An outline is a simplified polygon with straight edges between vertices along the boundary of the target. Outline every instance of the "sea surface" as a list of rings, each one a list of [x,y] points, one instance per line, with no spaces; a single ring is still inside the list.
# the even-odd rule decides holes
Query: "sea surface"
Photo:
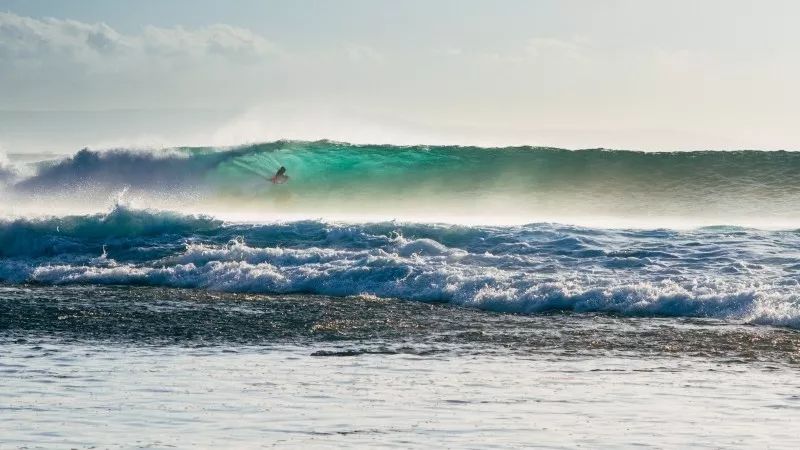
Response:
[[[0,448],[337,447],[619,447],[797,448],[800,404],[800,153],[755,151],[666,153],[518,148],[356,146],[342,143],[282,141],[227,149],[210,148],[82,150],[72,155],[8,156],[0,164]],[[288,167],[289,183],[274,186],[266,180],[280,166]]]

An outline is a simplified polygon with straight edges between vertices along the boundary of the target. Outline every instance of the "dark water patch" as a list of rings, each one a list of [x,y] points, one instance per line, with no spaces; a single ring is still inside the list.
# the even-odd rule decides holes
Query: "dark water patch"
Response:
[[[47,355],[52,358],[62,342],[90,342],[142,346],[212,347],[221,351],[234,352],[241,348],[280,345],[298,345],[319,347],[311,352],[314,356],[409,355],[500,353],[524,356],[551,353],[588,356],[625,355],[640,358],[668,356],[747,361],[770,361],[793,364],[800,363],[800,332],[780,328],[738,325],[711,319],[651,318],[625,317],[595,313],[555,312],[530,316],[514,314],[492,313],[446,305],[352,297],[342,298],[296,295],[274,296],[214,293],[202,291],[141,287],[69,286],[64,287],[27,286],[17,289],[5,288],[0,296],[0,338],[5,342],[23,342],[31,348],[31,355]]]

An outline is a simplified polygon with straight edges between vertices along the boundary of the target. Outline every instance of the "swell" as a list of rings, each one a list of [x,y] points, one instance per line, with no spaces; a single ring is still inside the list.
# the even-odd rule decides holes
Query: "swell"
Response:
[[[430,146],[353,145],[326,141],[314,142],[281,141],[231,149],[183,148],[149,152],[126,150],[95,151],[83,150],[69,158],[40,165],[35,174],[12,184],[11,193],[40,199],[54,196],[107,203],[108,193],[127,188],[133,197],[169,201],[174,208],[188,202],[194,205],[224,206],[228,209],[307,212],[314,213],[383,211],[390,215],[403,211],[416,211],[425,214],[450,210],[455,213],[523,216],[533,220],[583,215],[683,217],[756,217],[795,220],[800,206],[800,153],[747,151],[650,153],[594,149],[573,151],[530,147],[495,148]],[[281,166],[286,166],[291,179],[286,185],[274,186],[266,180]]]
[[[264,224],[235,224],[165,212],[134,210],[119,206],[105,215],[0,222],[0,280],[8,283],[141,285],[269,294],[309,293],[343,297],[364,295],[428,302],[441,302],[493,311],[533,314],[549,311],[605,312],[623,315],[705,317],[800,328],[799,257],[800,237],[797,232],[770,232],[731,227],[719,227],[690,231],[648,230],[606,230],[545,224],[505,227],[477,227],[397,223],[342,224],[311,221]]]
[[[390,184],[404,186],[426,183],[435,183],[452,188],[472,186],[477,182],[487,185],[508,185],[519,182],[529,187],[556,184],[572,185],[605,183],[675,186],[690,182],[697,186],[729,188],[742,185],[768,187],[795,186],[800,178],[800,153],[751,151],[643,152],[599,149],[575,150],[529,147],[494,148],[439,146],[356,145],[326,141],[310,142],[279,141],[230,149],[199,148],[180,148],[151,151],[121,149],[102,151],[84,149],[65,159],[42,165],[36,174],[17,183],[19,189],[90,184],[161,188],[215,182],[221,185],[237,183],[239,177],[269,177],[282,165],[287,166],[299,185],[323,188]]]

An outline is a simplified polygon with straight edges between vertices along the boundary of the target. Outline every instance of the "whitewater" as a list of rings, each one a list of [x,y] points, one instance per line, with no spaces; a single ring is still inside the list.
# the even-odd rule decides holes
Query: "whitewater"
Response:
[[[21,164],[3,163],[4,218],[0,223],[0,278],[4,283],[53,285],[74,284],[153,286],[267,294],[312,294],[342,297],[365,296],[444,303],[491,311],[531,314],[555,311],[597,312],[636,316],[699,317],[800,328],[800,235],[795,229],[800,202],[800,154],[785,152],[722,152],[652,153],[600,150],[573,151],[544,148],[409,147],[351,145],[342,143],[282,141],[227,149],[179,148],[154,151],[130,150],[80,151],[71,156]],[[275,186],[266,180],[279,166],[287,166],[291,183]],[[632,227],[588,227],[598,218]]]

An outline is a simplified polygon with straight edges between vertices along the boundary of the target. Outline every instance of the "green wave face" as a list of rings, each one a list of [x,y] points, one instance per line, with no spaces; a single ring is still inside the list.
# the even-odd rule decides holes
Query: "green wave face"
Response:
[[[84,151],[17,184],[31,191],[99,188],[105,196],[110,189],[130,188],[131,192],[161,198],[183,194],[197,209],[222,207],[232,210],[304,213],[321,217],[327,214],[377,214],[400,218],[408,213],[417,216],[501,216],[529,220],[557,220],[562,217],[644,217],[707,218],[705,222],[737,224],[742,220],[725,221],[714,218],[753,218],[791,223],[800,216],[800,153],[751,151],[648,153],[624,151],[590,150],[573,151],[547,148],[484,148],[476,147],[356,145],[324,141],[316,142],[282,141],[223,150],[208,148],[185,148],[154,156],[122,150],[111,152]],[[283,165],[291,179],[284,185],[273,185],[268,179]]]
[[[630,186],[659,184],[674,187],[690,182],[706,188],[733,186],[752,187],[760,185],[782,188],[793,185],[799,180],[800,154],[785,152],[760,152],[754,151],[649,153],[625,151],[585,150],[576,151],[539,148],[424,147],[364,146],[323,142],[288,142],[258,145],[230,151],[215,169],[219,178],[255,175],[270,177],[281,164],[287,167],[301,186],[312,188],[344,188],[351,186],[367,187],[389,183],[395,188],[417,183],[467,188],[478,182],[498,186],[536,187],[561,185]],[[196,155],[209,155],[206,150],[193,149]]]
[[[330,143],[287,143],[279,146],[273,145],[253,146],[247,154],[235,156],[217,166],[214,180],[224,185],[241,177],[260,176],[269,179],[281,165],[287,167],[292,183],[292,188],[304,191],[326,191],[332,189],[345,192],[382,191],[410,188],[421,183],[446,186],[456,182],[455,188],[467,188],[475,183],[469,179],[481,176],[482,172],[499,165],[495,158],[481,160],[481,155],[474,150],[454,151],[456,149],[440,148],[374,146],[354,146]]]
[[[241,198],[291,198],[284,207],[299,210],[305,209],[391,212],[393,208],[411,208],[421,212],[450,210],[465,214],[522,214],[534,217],[541,212],[575,215],[635,216],[639,215],[724,217],[738,215],[784,218],[792,216],[800,205],[800,154],[785,152],[695,152],[649,153],[622,151],[588,150],[573,151],[543,148],[413,147],[354,145],[325,142],[284,142],[247,147],[241,154],[233,153],[209,173],[209,180],[221,194]],[[262,182],[283,165],[291,179],[286,185],[276,186]]]

